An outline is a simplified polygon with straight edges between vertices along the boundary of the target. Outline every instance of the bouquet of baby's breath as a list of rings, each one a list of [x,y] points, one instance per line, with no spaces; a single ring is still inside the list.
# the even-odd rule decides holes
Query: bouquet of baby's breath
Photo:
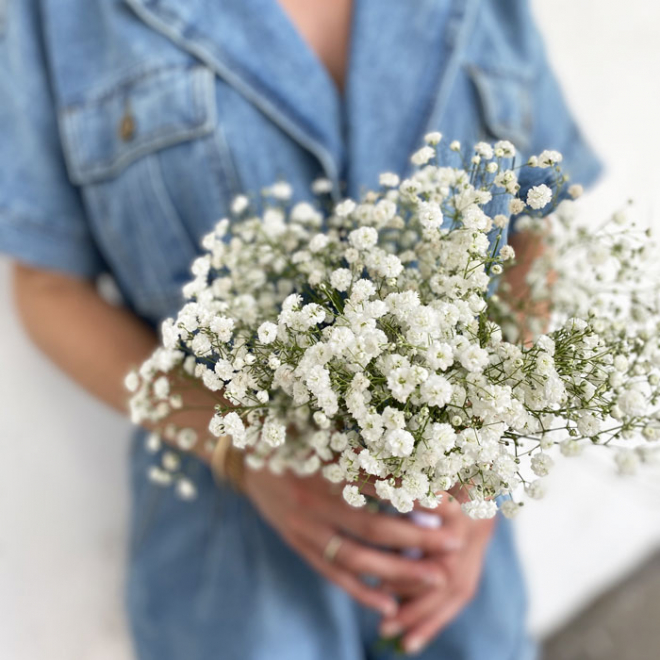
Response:
[[[441,492],[462,484],[471,495],[464,511],[476,518],[494,516],[501,495],[541,497],[555,446],[565,455],[577,455],[586,444],[617,446],[616,461],[624,473],[649,456],[648,445],[634,438],[656,439],[660,434],[657,410],[660,377],[658,279],[648,276],[648,239],[627,226],[620,215],[594,232],[572,227],[565,198],[578,196],[579,186],[569,186],[560,169],[561,154],[548,150],[521,166],[546,169],[546,183],[533,187],[521,199],[513,145],[478,143],[461,168],[442,166],[435,151],[441,136],[434,133],[411,159],[418,169],[405,181],[387,172],[380,177],[381,190],[368,192],[359,203],[346,198],[327,214],[308,202],[292,204],[290,187],[282,182],[270,188],[264,213],[254,214],[246,196],[234,201],[231,219],[222,219],[202,243],[206,252],[193,263],[194,278],[183,290],[188,303],[162,326],[162,346],[128,379],[134,421],[160,426],[163,434],[185,450],[199,440],[193,431],[167,422],[171,412],[186,406],[180,395],[169,391],[173,376],[217,394],[218,404],[208,413],[211,436],[230,435],[250,468],[323,475],[332,482],[345,483],[343,495],[352,506],[364,505],[363,484],[371,481],[378,496],[405,513],[417,502],[433,509]],[[553,310],[553,329],[523,344],[515,339],[516,318],[527,312],[505,290],[492,294],[515,255],[505,239],[512,214],[521,228],[547,232],[552,246],[530,271],[528,300]],[[195,485],[177,470],[178,462],[166,451],[162,466],[151,469],[154,480],[177,484],[182,494],[192,495]],[[520,503],[504,497],[502,512],[513,515]],[[556,207],[553,220],[540,220]]]

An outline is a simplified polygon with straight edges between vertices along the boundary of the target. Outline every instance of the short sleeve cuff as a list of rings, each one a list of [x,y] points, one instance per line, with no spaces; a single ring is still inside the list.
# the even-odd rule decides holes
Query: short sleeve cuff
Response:
[[[18,215],[5,208],[0,210],[0,252],[19,261],[34,267],[57,271],[87,279],[94,278],[106,270],[103,259],[90,236],[83,233],[71,232]]]

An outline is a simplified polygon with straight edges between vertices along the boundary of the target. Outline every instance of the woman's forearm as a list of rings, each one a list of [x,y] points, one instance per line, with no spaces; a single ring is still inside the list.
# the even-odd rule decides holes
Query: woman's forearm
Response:
[[[145,360],[157,344],[157,336],[150,327],[125,308],[110,304],[101,297],[92,283],[57,273],[35,269],[17,264],[14,269],[14,290],[16,306],[24,326],[34,343],[57,365],[90,393],[124,414],[127,410],[128,394],[123,385],[124,378],[130,369]]]
[[[527,282],[527,277],[534,262],[543,256],[546,246],[542,232],[522,231],[511,236],[509,241],[516,254],[516,264],[506,271],[505,280],[508,286],[505,294],[513,309],[517,311],[518,320],[523,340],[527,344],[532,338],[532,333],[529,326],[530,316],[541,320],[543,325],[547,325],[550,313],[547,302],[532,302],[530,288]]]
[[[14,268],[14,291],[17,308],[22,322],[33,342],[55,363],[87,391],[124,415],[128,413],[129,394],[123,385],[126,374],[145,360],[157,346],[157,335],[149,326],[126,308],[111,304],[101,297],[92,283],[73,277],[17,264]],[[193,395],[196,411],[178,411],[172,414],[169,420],[180,426],[189,426],[196,430],[200,439],[193,451],[204,460],[210,461],[210,453],[204,441],[208,436],[208,422],[218,395],[200,391],[182,393],[186,404]],[[172,383],[172,391],[176,391],[176,383]]]

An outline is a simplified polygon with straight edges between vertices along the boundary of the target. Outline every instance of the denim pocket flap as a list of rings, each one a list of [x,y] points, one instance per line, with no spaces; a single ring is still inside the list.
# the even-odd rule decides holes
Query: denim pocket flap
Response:
[[[78,184],[85,184],[115,176],[127,165],[142,156],[155,150],[207,134],[215,128],[216,116],[213,73],[204,66],[158,68],[139,75],[122,79],[119,83],[90,95],[81,102],[63,109],[60,116],[66,160],[71,180]]]
[[[474,65],[468,65],[468,71],[477,91],[486,128],[493,138],[511,140],[517,148],[523,150],[529,145],[532,127],[531,100],[529,89],[530,81],[523,77],[495,69],[491,70]]]

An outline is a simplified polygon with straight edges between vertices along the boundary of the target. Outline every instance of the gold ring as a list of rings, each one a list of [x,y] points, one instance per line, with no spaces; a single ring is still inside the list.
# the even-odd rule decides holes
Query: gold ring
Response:
[[[338,534],[334,534],[330,539],[326,545],[323,551],[323,557],[328,563],[333,563],[343,542],[342,537]]]

